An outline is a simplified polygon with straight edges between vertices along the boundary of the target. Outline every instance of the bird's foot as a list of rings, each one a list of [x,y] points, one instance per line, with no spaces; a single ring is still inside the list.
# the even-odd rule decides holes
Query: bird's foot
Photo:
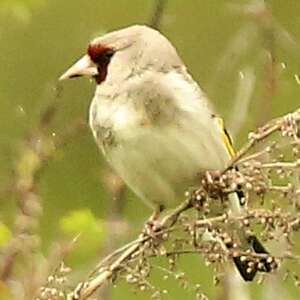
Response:
[[[209,171],[206,171],[205,174],[205,178],[208,184],[213,184],[215,180],[218,180],[220,178],[221,174],[222,173],[218,170],[213,170]]]
[[[153,237],[153,238],[155,237],[155,233],[159,230],[160,226],[159,218],[161,214],[161,213],[164,209],[164,206],[162,205],[158,205],[150,217],[146,222],[144,228],[142,232],[143,235]]]

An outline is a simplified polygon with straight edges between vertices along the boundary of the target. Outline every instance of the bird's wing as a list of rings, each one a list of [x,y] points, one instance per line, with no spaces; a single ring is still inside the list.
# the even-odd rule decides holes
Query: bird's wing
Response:
[[[253,234],[246,236],[244,231],[239,229],[239,227],[235,227],[238,233],[240,240],[241,248],[247,250],[251,248],[255,253],[259,253],[268,254],[268,252],[256,236]],[[257,273],[257,267],[249,268],[249,262],[251,262],[251,259],[242,260],[240,256],[232,258],[238,270],[245,281],[252,281]],[[244,200],[241,200],[244,198],[244,194],[242,190],[238,190],[238,191],[229,195],[230,209],[235,213],[242,213],[243,211]],[[229,154],[233,157],[235,153],[231,137],[229,133],[226,129],[223,119],[219,117],[215,117],[220,127],[223,143],[224,143]],[[261,271],[265,272],[269,272],[272,270],[271,265],[266,258],[261,258],[260,262],[263,267],[262,267]]]
[[[232,157],[236,154],[235,153],[233,145],[233,142],[231,137],[228,131],[225,126],[224,121],[221,117],[217,116],[214,116],[220,128],[221,132],[221,136],[224,144],[227,150],[228,154]]]

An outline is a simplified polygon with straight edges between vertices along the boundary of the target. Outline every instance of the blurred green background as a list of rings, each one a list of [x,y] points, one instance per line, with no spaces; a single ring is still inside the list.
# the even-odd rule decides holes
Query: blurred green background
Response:
[[[85,52],[89,40],[98,35],[128,25],[149,23],[156,3],[152,0],[74,0],[70,1],[52,0],[0,0],[0,104],[0,181],[3,192],[1,199],[0,220],[4,227],[3,232],[14,224],[16,194],[4,192],[13,175],[21,144],[25,136],[36,127],[41,114],[50,103],[57,102],[57,111],[50,129],[54,142],[73,121],[82,118],[87,121],[88,109],[94,90],[94,84],[85,79],[72,80],[58,85],[57,78],[79,57]],[[192,75],[201,86],[214,104],[216,111],[222,115],[230,127],[234,127],[237,111],[233,115],[239,84],[243,86],[243,77],[253,88],[243,121],[238,128],[232,128],[236,134],[235,143],[239,147],[246,139],[246,133],[264,120],[292,111],[299,106],[300,86],[297,75],[300,71],[300,52],[297,44],[300,40],[300,1],[290,0],[265,1],[273,17],[260,18],[257,14],[262,1],[178,0],[168,0],[161,20],[160,29],[175,45]],[[56,151],[54,156],[43,169],[39,177],[38,190],[42,202],[43,212],[38,230],[41,236],[41,248],[45,256],[54,240],[75,236],[77,232],[82,232],[83,243],[76,246],[70,258],[72,266],[88,270],[110,232],[104,224],[111,198],[105,188],[102,180],[107,168],[87,127]],[[123,215],[130,229],[123,242],[138,232],[135,228],[140,228],[150,211],[128,191]],[[187,260],[184,267],[188,270],[193,281],[200,282],[208,295],[215,295],[211,272],[199,262],[199,268],[195,268],[194,261]],[[114,299],[143,299],[146,295],[142,293],[134,294],[128,285],[120,284],[114,291]],[[168,299],[194,299],[194,294],[183,291],[173,283],[172,292]],[[268,84],[269,68],[272,68],[274,87],[270,96],[264,87]],[[298,290],[288,285],[291,299],[296,299]],[[267,55],[271,53],[276,60],[270,63]]]

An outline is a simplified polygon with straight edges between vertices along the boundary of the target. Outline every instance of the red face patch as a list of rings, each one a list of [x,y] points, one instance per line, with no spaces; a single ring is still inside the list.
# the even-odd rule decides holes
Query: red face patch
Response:
[[[104,53],[111,49],[105,45],[98,43],[100,44],[89,44],[87,51],[88,54],[94,63],[101,61]]]
[[[87,52],[93,62],[97,65],[98,71],[98,75],[94,76],[96,81],[98,85],[99,84],[104,81],[107,75],[107,71],[110,60],[114,53],[113,49],[103,44],[97,43],[99,44],[90,44],[88,47]]]

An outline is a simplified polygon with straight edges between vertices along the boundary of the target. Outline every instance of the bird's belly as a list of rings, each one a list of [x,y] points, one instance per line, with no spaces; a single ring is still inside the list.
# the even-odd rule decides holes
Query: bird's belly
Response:
[[[173,205],[180,200],[184,200],[184,192],[187,188],[195,183],[194,180],[196,176],[200,171],[216,169],[223,169],[228,156],[224,154],[207,131],[200,132],[192,129],[188,130],[176,127],[171,128],[136,128],[130,138],[124,139],[120,138],[120,143],[108,148],[105,152],[107,158],[113,167],[135,193],[149,204],[164,204],[168,206]]]
[[[158,204],[173,205],[184,197],[184,191],[192,184],[197,173],[207,170],[222,169],[229,160],[229,156],[222,141],[220,130],[211,118],[199,118],[199,113],[181,114],[175,115],[170,122],[163,124],[148,124],[142,114],[133,107],[127,104],[122,105],[107,102],[103,99],[101,103],[93,103],[90,112],[90,124],[95,138],[102,151],[111,165],[133,191],[147,203],[153,205]]]

